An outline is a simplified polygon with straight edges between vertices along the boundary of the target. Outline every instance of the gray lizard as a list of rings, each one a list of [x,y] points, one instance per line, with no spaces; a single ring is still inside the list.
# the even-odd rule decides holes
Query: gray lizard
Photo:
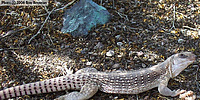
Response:
[[[79,70],[74,74],[67,74],[66,76],[58,77],[51,79],[22,85],[8,88],[0,91],[0,100],[24,95],[30,95],[44,93],[60,91],[67,90],[80,90],[80,92],[72,92],[66,95],[57,98],[57,100],[83,100],[91,98],[98,90],[102,91],[106,93],[129,94],[138,94],[156,87],[158,87],[158,89],[159,93],[165,96],[170,96],[172,97],[177,96],[186,92],[185,90],[170,90],[167,86],[169,79],[175,77],[189,65],[195,61],[195,57],[196,57],[193,53],[189,52],[184,52],[176,54],[175,54],[171,56],[163,62],[153,66],[152,67],[134,71],[118,72],[100,72],[98,71],[94,68],[84,68]]]

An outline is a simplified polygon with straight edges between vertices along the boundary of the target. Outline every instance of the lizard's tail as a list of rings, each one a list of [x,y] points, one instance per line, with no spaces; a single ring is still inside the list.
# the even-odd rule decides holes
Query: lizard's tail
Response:
[[[60,77],[55,78],[43,81],[41,81],[33,83],[26,84],[9,88],[5,89],[0,91],[0,100],[6,99],[19,96],[28,95],[38,94],[42,93],[46,93],[58,91],[74,89],[80,89],[83,83],[78,79],[76,75],[71,74],[71,75]]]

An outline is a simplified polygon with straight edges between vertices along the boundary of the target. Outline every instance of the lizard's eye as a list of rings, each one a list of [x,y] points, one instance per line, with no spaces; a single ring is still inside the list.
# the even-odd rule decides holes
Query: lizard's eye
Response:
[[[188,56],[184,54],[179,54],[179,56],[178,54],[179,58],[187,58]]]

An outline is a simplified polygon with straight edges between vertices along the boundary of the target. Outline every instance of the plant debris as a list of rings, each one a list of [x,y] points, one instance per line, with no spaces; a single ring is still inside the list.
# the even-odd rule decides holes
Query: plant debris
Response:
[[[135,70],[152,66],[161,62],[173,54],[182,51],[193,51],[197,56],[197,60],[180,74],[175,78],[170,80],[168,86],[171,90],[180,89],[192,90],[199,100],[200,96],[200,43],[199,37],[200,35],[200,2],[197,0],[179,0],[175,1],[169,0],[99,0],[92,0],[96,3],[106,8],[112,16],[111,21],[103,25],[98,25],[90,30],[88,35],[84,37],[77,37],[75,38],[68,34],[62,34],[61,30],[63,19],[64,9],[69,9],[77,1],[68,0],[64,1],[60,0],[49,0],[49,4],[47,7],[39,6],[26,7],[24,6],[4,6],[0,8],[0,55],[1,60],[0,65],[0,86],[1,90],[10,87],[18,85],[57,77],[72,72],[67,69],[70,68],[75,72],[79,69],[87,67],[93,67],[100,71],[109,72],[119,70]],[[98,91],[90,100],[111,99],[127,100],[146,99],[171,99],[173,98],[160,95],[157,88],[135,95],[109,94]],[[17,98],[30,99],[52,99],[65,94],[65,90],[61,92],[42,94],[31,96],[23,96]],[[179,99],[176,96],[174,99]]]

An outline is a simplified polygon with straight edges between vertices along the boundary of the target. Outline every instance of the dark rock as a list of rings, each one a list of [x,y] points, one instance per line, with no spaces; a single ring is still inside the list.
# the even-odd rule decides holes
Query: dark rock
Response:
[[[81,0],[70,9],[66,10],[64,17],[63,26],[64,27],[60,30],[64,33],[68,33],[72,35],[73,36],[80,36],[87,35],[89,30],[94,26],[98,25],[97,24],[101,25],[104,24],[109,21],[110,17],[110,13],[104,7],[100,6],[91,0]]]

